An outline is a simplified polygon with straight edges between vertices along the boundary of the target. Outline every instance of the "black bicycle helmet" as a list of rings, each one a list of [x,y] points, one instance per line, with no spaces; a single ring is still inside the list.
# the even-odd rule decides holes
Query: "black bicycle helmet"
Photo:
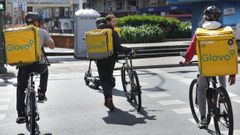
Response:
[[[106,25],[106,20],[103,18],[99,18],[96,20],[96,24],[97,28],[102,27],[100,26]]]
[[[34,12],[30,12],[26,14],[25,17],[25,21],[29,26],[29,24],[33,24],[34,20],[35,21],[41,22],[42,20],[41,14],[40,16],[38,13]]]
[[[208,6],[203,12],[204,16],[203,16],[206,21],[219,21],[222,14],[220,10],[215,6]]]

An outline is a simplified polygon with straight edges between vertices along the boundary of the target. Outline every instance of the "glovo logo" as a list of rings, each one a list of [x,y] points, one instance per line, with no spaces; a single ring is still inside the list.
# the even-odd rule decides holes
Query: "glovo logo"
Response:
[[[106,41],[103,41],[97,44],[90,44],[88,45],[88,49],[95,49],[93,50],[98,49],[106,48],[106,43],[107,45]]]
[[[26,44],[8,44],[6,49],[8,50],[6,51],[13,51],[26,50],[30,50],[28,49],[32,48],[33,44],[33,40],[29,40]]]
[[[205,54],[201,55],[203,56],[201,57],[203,62],[215,62],[224,61],[228,61],[232,59],[235,53],[233,49],[232,48],[229,52],[229,54],[219,55]]]

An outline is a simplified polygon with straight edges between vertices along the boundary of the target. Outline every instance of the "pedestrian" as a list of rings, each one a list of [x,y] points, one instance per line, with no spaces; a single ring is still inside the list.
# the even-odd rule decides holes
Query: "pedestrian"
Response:
[[[200,75],[198,79],[198,85],[197,89],[198,93],[197,96],[199,108],[199,110],[201,117],[200,122],[198,123],[200,129],[205,128],[208,126],[206,116],[206,90],[208,87],[208,81],[206,76]],[[199,26],[200,27],[209,30],[215,30],[221,28],[221,26],[220,19],[222,14],[220,10],[215,6],[208,6],[203,12],[202,20],[200,21]],[[185,59],[184,64],[189,64],[195,54],[196,50],[196,45],[197,37],[195,33],[190,44],[187,50],[185,55]],[[217,77],[219,81],[219,82],[222,87],[226,88],[226,76],[219,76]],[[235,82],[235,75],[230,75],[229,77],[229,81],[230,85],[234,84]]]
[[[48,66],[46,62],[46,56],[44,56],[44,53],[40,53],[42,54],[42,61],[38,62],[28,65],[19,66],[18,74],[17,79],[17,110],[18,116],[16,120],[16,123],[21,124],[21,123],[25,123],[25,102],[24,104],[25,96],[25,90],[27,87],[29,77],[29,73],[34,72],[36,72],[40,74],[41,75],[40,79],[40,83],[38,91],[38,100],[39,102],[43,102],[47,99],[46,96],[47,87],[48,77]],[[52,49],[55,47],[54,41],[52,39],[47,31],[41,28],[39,28],[40,40],[40,46],[43,50],[43,45],[45,45]],[[25,17],[25,21],[27,25],[33,25],[37,27],[40,27],[41,21],[42,20],[40,15],[38,13],[28,12]]]
[[[112,93],[113,88],[115,85],[115,78],[113,77],[113,73],[114,67],[118,57],[118,54],[119,52],[127,54],[128,53],[132,52],[132,49],[125,47],[121,46],[120,38],[118,34],[114,29],[117,25],[116,20],[114,15],[108,15],[104,18],[96,21],[98,29],[102,29],[107,28],[112,30],[113,44],[113,55],[107,58],[95,61],[97,65],[99,77],[101,82],[102,90],[103,88],[104,100],[105,100],[104,104],[110,111],[114,110],[114,107]]]

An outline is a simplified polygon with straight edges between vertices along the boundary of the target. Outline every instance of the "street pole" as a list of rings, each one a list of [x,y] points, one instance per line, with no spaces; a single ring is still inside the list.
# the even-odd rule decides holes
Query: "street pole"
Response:
[[[79,0],[79,9],[82,9],[83,7],[82,0]]]
[[[3,13],[4,12],[0,11],[0,51],[4,50],[3,49],[3,39],[4,41],[3,36],[3,20],[4,22],[3,17]],[[5,65],[0,63],[0,74],[3,74],[7,73],[7,69],[3,66]],[[2,58],[5,56],[1,56]],[[2,55],[1,52],[0,55]]]

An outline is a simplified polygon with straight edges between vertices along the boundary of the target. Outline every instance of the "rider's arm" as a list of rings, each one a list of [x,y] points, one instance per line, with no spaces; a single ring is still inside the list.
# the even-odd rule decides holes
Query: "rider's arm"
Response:
[[[49,34],[46,30],[41,29],[43,33],[42,37],[43,35],[43,41],[44,45],[45,45],[52,49],[55,47],[55,44],[53,40]]]
[[[113,37],[114,41],[113,39],[114,44],[114,48],[115,48],[117,52],[125,53],[126,54],[132,51],[132,49],[125,47],[124,48],[121,44],[121,40],[117,32],[115,31],[113,31],[113,33],[114,39]]]
[[[45,43],[49,48],[53,49],[55,46],[55,44],[52,38],[50,36],[49,38]]]
[[[194,35],[190,44],[186,52],[185,58],[185,62],[190,62],[195,54],[196,50],[196,35]]]
[[[235,84],[236,80],[236,75],[230,75],[228,81],[230,85],[231,85]]]

